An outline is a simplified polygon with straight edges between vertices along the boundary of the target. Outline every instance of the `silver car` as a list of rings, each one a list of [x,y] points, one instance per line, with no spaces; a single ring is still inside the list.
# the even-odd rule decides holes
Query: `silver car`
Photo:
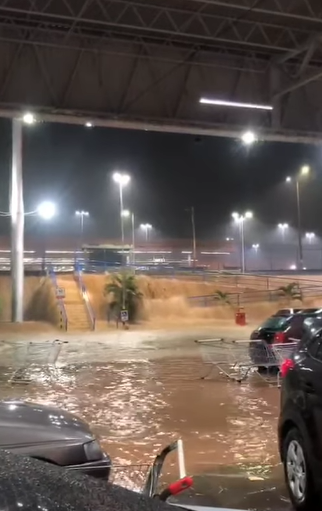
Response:
[[[77,417],[63,410],[54,407],[18,401],[0,401],[0,448],[11,451],[17,454],[27,455],[68,469],[75,470],[95,477],[108,479],[112,460],[103,452],[99,443],[91,431],[88,424]]]

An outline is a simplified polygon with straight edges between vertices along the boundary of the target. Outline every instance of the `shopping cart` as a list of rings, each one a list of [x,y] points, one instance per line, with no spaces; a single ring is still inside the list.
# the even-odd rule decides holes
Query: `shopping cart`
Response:
[[[27,384],[34,380],[39,378],[43,381],[53,381],[57,376],[57,370],[56,363],[62,348],[62,346],[68,341],[64,341],[54,340],[56,341],[36,342],[23,342],[23,341],[15,343],[14,348],[12,367],[12,372],[9,379],[9,383],[16,383]]]
[[[202,358],[205,364],[210,366],[207,374],[203,376],[203,379],[208,378],[214,370],[224,375],[231,380],[234,380],[240,383],[248,377],[251,373],[255,372],[262,379],[270,383],[279,379],[279,369],[284,360],[293,352],[298,343],[278,344],[269,344],[262,340],[236,340],[213,339],[209,340],[200,340],[196,341],[200,347]]]
[[[121,465],[113,464],[109,481],[115,484],[126,488],[133,491],[138,492],[150,497],[157,497],[161,500],[165,501],[171,496],[177,495],[192,486],[192,478],[186,475],[185,462],[184,457],[183,444],[181,438],[165,448],[156,456],[152,465],[147,464]],[[179,480],[169,485],[158,494],[159,481],[166,458],[172,451],[177,451],[177,458],[179,470]]]
[[[286,343],[282,344],[278,344],[272,345],[272,349],[275,355],[278,365],[279,369],[282,365],[285,360],[292,358],[298,344],[298,340],[294,342]],[[281,377],[280,373],[280,369],[277,375],[277,385],[280,386]]]

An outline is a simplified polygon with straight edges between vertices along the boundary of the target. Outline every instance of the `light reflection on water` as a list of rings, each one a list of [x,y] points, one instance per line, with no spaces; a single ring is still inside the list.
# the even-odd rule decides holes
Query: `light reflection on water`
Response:
[[[187,465],[190,472],[203,473],[221,465],[252,466],[260,471],[261,467],[276,464],[277,456],[275,436],[279,391],[273,387],[246,384],[240,385],[225,380],[217,381],[205,381],[199,379],[202,369],[199,360],[190,359],[172,359],[113,364],[85,364],[59,368],[56,383],[0,386],[1,398],[18,397],[63,408],[82,417],[90,423],[93,429],[100,437],[105,449],[121,463],[143,461],[149,459],[163,446],[179,436],[184,440]]]

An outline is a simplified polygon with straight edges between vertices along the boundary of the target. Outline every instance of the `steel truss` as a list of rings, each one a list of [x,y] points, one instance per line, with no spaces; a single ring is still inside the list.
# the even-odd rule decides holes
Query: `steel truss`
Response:
[[[100,124],[197,133],[237,134],[248,126],[254,126],[267,138],[319,141],[322,129],[322,99],[319,92],[322,75],[322,5],[320,0],[67,0],[0,0],[0,106],[6,116],[23,107],[33,107],[52,120],[57,114],[69,122],[81,121],[85,115]],[[199,105],[199,98],[204,95],[230,100],[270,104],[274,106],[273,112],[248,111]]]

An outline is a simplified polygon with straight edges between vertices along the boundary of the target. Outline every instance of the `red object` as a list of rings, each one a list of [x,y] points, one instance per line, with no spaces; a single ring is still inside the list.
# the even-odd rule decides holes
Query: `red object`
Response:
[[[166,501],[170,496],[174,496],[177,495],[183,491],[190,488],[193,484],[193,480],[192,477],[187,476],[171,484],[165,489],[162,492],[159,496],[159,500]]]
[[[276,332],[274,336],[274,343],[284,343],[286,340],[286,336],[285,332]]]
[[[188,476],[184,477],[184,478],[173,483],[168,486],[168,490],[170,491],[171,495],[176,495],[189,488],[193,485],[193,479]]]
[[[246,324],[246,315],[245,311],[239,309],[235,314],[235,323],[240,326],[245,326]]]
[[[293,360],[291,359],[286,359],[282,364],[280,370],[281,377],[284,378],[290,370],[294,368],[295,366],[295,364]]]

